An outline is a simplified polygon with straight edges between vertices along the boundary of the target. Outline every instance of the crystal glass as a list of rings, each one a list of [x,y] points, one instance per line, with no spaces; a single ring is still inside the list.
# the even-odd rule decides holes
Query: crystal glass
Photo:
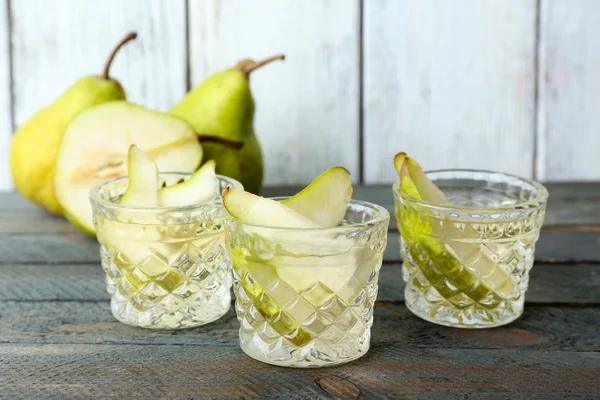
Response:
[[[294,367],[321,367],[348,362],[364,355],[369,347],[374,304],[378,289],[378,277],[386,244],[389,213],[381,206],[354,200],[349,203],[342,225],[337,227],[311,229],[273,228],[243,224],[226,216],[225,223],[226,239],[233,266],[234,290],[236,297],[236,311],[240,326],[239,334],[241,349],[251,357],[270,364]]]
[[[548,191],[537,182],[502,173],[468,170],[443,170],[426,173],[428,177],[447,195],[449,205],[433,204],[412,199],[399,191],[399,181],[394,184],[396,216],[401,233],[400,245],[403,261],[403,278],[406,283],[405,300],[407,307],[416,315],[428,321],[447,326],[465,328],[484,328],[504,325],[518,318],[523,312],[525,293],[528,287],[529,272],[534,262],[534,250],[544,218]]]
[[[99,185],[90,192],[95,227],[100,246],[102,266],[106,273],[106,286],[111,298],[111,309],[115,318],[125,324],[154,329],[178,329],[202,325],[218,319],[229,310],[231,301],[231,264],[224,244],[223,223],[223,208],[220,196],[206,203],[180,207],[142,208],[118,205],[118,200],[128,187],[128,177],[122,177]],[[159,177],[160,183],[170,185],[187,178],[192,174],[176,173],[160,173]],[[221,188],[228,186],[242,188],[241,184],[229,178],[218,176]]]

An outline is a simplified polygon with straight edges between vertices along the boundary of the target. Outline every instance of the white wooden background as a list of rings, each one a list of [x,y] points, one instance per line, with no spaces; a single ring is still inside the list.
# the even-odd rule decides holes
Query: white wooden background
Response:
[[[7,158],[12,132],[39,108],[52,101],[81,75],[99,73],[109,50],[127,31],[138,31],[139,37],[118,55],[111,74],[122,82],[131,100],[159,110],[168,110],[191,87],[216,71],[231,66],[240,58],[260,58],[283,51],[287,61],[274,64],[252,74],[252,85],[257,104],[255,127],[266,155],[266,185],[304,183],[332,165],[345,165],[360,183],[387,183],[395,179],[391,159],[401,149],[412,154],[428,169],[456,167],[494,169],[546,180],[600,180],[600,0],[89,0],[0,0],[0,190],[11,190]]]

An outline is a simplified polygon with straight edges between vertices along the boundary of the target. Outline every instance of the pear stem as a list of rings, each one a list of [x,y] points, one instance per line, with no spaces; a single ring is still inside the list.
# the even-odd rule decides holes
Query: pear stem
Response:
[[[243,143],[241,142],[231,140],[222,138],[220,137],[201,134],[198,134],[198,138],[201,143],[204,142],[211,142],[220,144],[233,149],[240,149],[243,145]]]
[[[109,78],[109,71],[112,63],[118,51],[128,42],[137,38],[137,32],[131,32],[124,37],[116,46],[111,53],[106,63],[103,71],[102,78],[107,80],[111,78]]]
[[[243,72],[248,76],[251,72],[265,65],[274,61],[286,59],[284,54],[277,54],[260,61],[256,62],[256,61],[249,60],[249,62],[245,63],[240,67]]]

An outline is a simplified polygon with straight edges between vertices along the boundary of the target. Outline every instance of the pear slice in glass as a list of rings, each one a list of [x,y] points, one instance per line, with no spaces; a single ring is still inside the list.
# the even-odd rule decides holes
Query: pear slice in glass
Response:
[[[160,206],[166,206],[171,207],[195,205],[205,203],[218,197],[219,193],[219,183],[215,172],[216,164],[215,160],[209,160],[197,171],[189,178],[182,182],[172,185],[160,188],[158,191],[158,202]]]
[[[325,171],[306,187],[295,195],[281,202],[293,210],[323,227],[331,227],[339,225],[344,218],[348,204],[352,197],[353,189],[350,174],[345,168],[338,166]]]
[[[513,299],[517,293],[515,281],[485,253],[481,251],[477,233],[469,229],[461,229],[452,221],[422,216],[428,212],[416,204],[411,206],[414,210],[405,211],[399,220],[401,233],[409,245],[407,251],[415,261],[421,271],[442,296],[449,299],[457,293],[448,288],[447,281],[477,302],[485,301],[488,307],[507,299]],[[418,163],[404,153],[398,153],[393,161],[400,178],[400,190],[411,198],[442,206],[449,204],[445,195],[426,175]],[[423,257],[423,252],[430,261],[419,262]]]

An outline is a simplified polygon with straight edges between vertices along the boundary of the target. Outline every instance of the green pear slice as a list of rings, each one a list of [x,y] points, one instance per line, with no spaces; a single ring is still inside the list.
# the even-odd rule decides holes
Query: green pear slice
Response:
[[[318,224],[300,214],[283,204],[279,202],[252,194],[243,190],[228,187],[223,192],[223,203],[228,212],[235,218],[241,222],[247,224],[267,227],[282,228],[319,228]]]
[[[128,154],[128,171],[129,175],[128,182],[128,186],[125,192],[122,196],[119,202],[119,204],[136,207],[158,207],[158,170],[153,160],[144,152],[135,145],[131,145]]]
[[[162,206],[167,206],[171,207],[201,204],[214,199],[219,196],[219,182],[215,172],[216,164],[215,160],[209,160],[186,181],[158,189],[158,203]]]
[[[481,251],[480,245],[472,242],[478,238],[475,232],[460,229],[451,221],[443,221],[432,219],[425,219],[417,212],[406,212],[402,218],[398,218],[402,235],[412,244],[408,249],[413,259],[418,260],[422,258],[421,252],[425,252],[435,266],[428,262],[420,263],[418,267],[443,297],[450,298],[457,294],[448,289],[446,280],[465,293],[475,301],[479,302],[486,298],[486,305],[491,306],[515,295],[516,285],[512,278],[485,253]],[[444,194],[425,174],[420,166],[414,160],[402,152],[395,156],[395,166],[400,177],[400,190],[413,198],[435,204],[445,205],[449,202]]]
[[[149,110],[141,106],[121,101],[112,101],[90,108],[78,114],[69,125],[62,140],[55,166],[55,178],[54,182],[57,198],[70,222],[89,234],[94,234],[91,206],[88,199],[89,191],[98,184],[116,177],[127,175],[127,152],[131,144],[135,144],[150,155],[160,171],[194,172],[202,159],[202,148],[192,127],[178,118]]]
[[[353,189],[350,174],[345,168],[337,166],[324,172],[305,188],[295,195],[281,202],[298,213],[317,223],[322,227],[331,227],[339,225],[343,219],[346,212],[347,206],[352,196]]]

